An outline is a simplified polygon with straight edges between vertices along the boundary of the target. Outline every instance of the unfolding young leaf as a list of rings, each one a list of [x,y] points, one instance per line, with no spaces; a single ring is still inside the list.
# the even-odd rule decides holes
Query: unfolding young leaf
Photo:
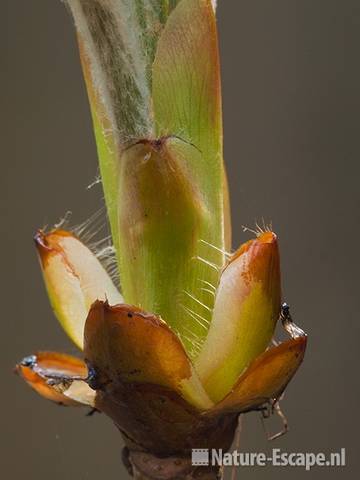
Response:
[[[107,300],[112,304],[122,303],[122,297],[97,257],[74,235],[70,232],[62,230],[55,230],[47,234],[40,230],[35,237],[35,242],[41,263],[45,283],[53,310],[65,331],[79,348],[83,347],[84,324],[90,307],[95,300],[100,299]]]
[[[231,388],[240,374],[250,363],[254,359],[265,350],[272,336],[280,311],[281,292],[280,287],[280,267],[278,247],[276,235],[271,232],[264,232],[257,238],[246,243],[236,252],[222,272],[216,295],[212,322],[205,342],[195,364],[201,378],[209,394],[214,401],[220,401]]]

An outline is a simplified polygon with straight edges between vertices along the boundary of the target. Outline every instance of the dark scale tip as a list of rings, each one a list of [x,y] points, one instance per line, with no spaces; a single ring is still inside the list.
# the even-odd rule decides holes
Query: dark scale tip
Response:
[[[96,413],[102,413],[96,408],[91,408],[86,414],[87,417],[91,417],[92,416]]]
[[[102,379],[100,375],[94,367],[87,362],[88,371],[88,375],[86,379],[86,383],[88,384],[90,388],[96,391],[99,390],[103,389],[104,386],[107,382]]]
[[[34,239],[35,245],[43,266],[44,268],[46,260],[48,256],[53,250],[48,244],[45,233],[41,230],[38,230],[34,237]]]
[[[86,380],[88,384],[93,390],[97,390],[98,389],[97,374],[93,366],[88,365],[88,373],[87,380]]]
[[[33,238],[34,241],[36,246],[40,248],[48,249],[48,247],[46,243],[45,236],[44,232],[42,230],[38,230],[35,234]]]
[[[285,301],[281,306],[281,312],[283,317],[289,317],[290,312],[290,308],[289,306]]]
[[[20,362],[21,367],[22,366],[32,368],[36,365],[37,361],[37,357],[35,355],[31,355],[26,357]]]

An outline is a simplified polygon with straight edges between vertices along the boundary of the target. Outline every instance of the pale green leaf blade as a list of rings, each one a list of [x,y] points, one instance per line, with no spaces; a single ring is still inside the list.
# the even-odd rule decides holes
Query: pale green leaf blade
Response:
[[[222,252],[230,243],[230,228],[227,204],[226,180],[223,166],[221,92],[220,75],[216,22],[212,3],[207,0],[182,0],[169,17],[159,41],[153,67],[152,90],[156,138],[180,139],[171,143],[178,163],[186,173],[189,181],[195,190],[201,194],[202,211],[207,213],[197,224],[197,231],[193,238],[192,253],[192,261],[186,268],[182,285],[186,295],[181,294],[183,312],[164,318],[174,326],[188,345],[189,341],[186,334],[189,330],[196,333],[195,343],[200,346],[206,336],[211,317],[213,302],[212,292],[218,281],[218,274],[223,264],[224,258]],[[173,258],[169,257],[166,261],[170,264]],[[191,153],[189,146],[198,153]]]
[[[117,222],[118,171],[120,152],[124,146],[141,138],[152,136],[154,132],[151,95],[151,70],[158,38],[168,16],[177,1],[161,0],[66,0],[74,19],[79,43],[81,58],[93,119],[104,193],[115,247],[118,239]]]
[[[212,212],[203,194],[193,176],[188,164],[192,162],[201,163],[202,155],[195,147],[176,138],[168,138],[161,141],[143,141],[126,149],[121,156],[119,210],[119,259],[123,294],[126,301],[159,315],[179,334],[191,356],[195,356],[202,341],[206,335],[211,318],[213,294],[209,294],[209,285],[216,285],[218,277],[218,269],[210,264],[219,265],[222,261],[222,254],[201,241],[202,238],[209,238],[216,229]],[[203,256],[207,258],[208,264],[199,258]]]

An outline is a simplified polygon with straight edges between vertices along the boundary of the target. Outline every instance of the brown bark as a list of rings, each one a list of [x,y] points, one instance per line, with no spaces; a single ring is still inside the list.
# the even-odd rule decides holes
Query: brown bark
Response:
[[[123,452],[123,461],[129,472],[135,480],[222,480],[222,469],[218,466],[192,466],[190,457],[171,456],[162,458],[154,456],[148,453],[132,451],[131,453],[126,447]]]

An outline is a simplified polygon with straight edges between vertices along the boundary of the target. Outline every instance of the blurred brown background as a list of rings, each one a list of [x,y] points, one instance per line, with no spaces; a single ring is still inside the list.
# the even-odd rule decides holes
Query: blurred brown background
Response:
[[[354,479],[359,471],[358,451],[359,349],[359,236],[360,6],[359,0],[219,0],[218,18],[222,57],[226,160],[229,172],[233,209],[234,247],[249,236],[242,232],[242,225],[253,226],[256,219],[272,220],[281,242],[284,295],[297,321],[309,334],[309,348],[302,368],[288,389],[283,404],[291,429],[288,435],[273,443],[267,442],[257,413],[246,415],[241,448],[245,451],[268,451],[273,447],[294,451],[331,452],[346,446],[348,466],[343,469],[315,468],[309,476],[303,469],[266,468],[241,470],[237,478],[258,479],[300,479],[306,476],[317,479]],[[14,363],[27,354],[42,348],[76,353],[54,318],[46,298],[32,242],[32,235],[37,227],[55,222],[68,210],[73,210],[73,223],[83,221],[101,206],[101,186],[85,190],[97,173],[96,155],[88,108],[71,20],[63,4],[57,0],[2,0],[1,5],[1,136],[1,252],[2,313],[1,380],[1,479],[126,479],[120,460],[121,438],[109,420],[99,414],[87,419],[83,410],[60,408],[41,399],[11,373]],[[270,428],[276,430],[280,424],[270,421]]]

